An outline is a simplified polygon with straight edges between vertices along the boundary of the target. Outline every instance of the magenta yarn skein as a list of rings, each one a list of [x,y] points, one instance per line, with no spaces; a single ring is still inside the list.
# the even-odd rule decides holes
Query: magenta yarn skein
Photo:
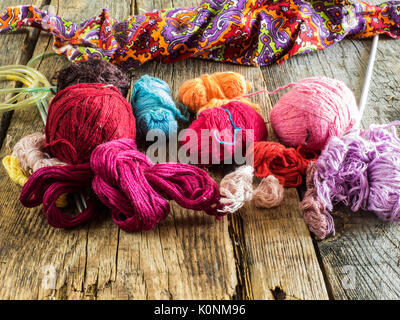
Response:
[[[314,151],[319,151],[323,149],[331,136],[341,137],[350,130],[355,123],[359,115],[357,104],[353,93],[342,81],[324,77],[314,77],[312,78],[306,78],[293,85],[291,89],[278,100],[270,113],[271,124],[281,143],[289,147],[296,147],[303,144],[307,150]]]
[[[167,163],[153,164],[147,156],[137,150],[134,140],[128,139],[119,139],[99,145],[92,154],[90,161],[90,165],[95,174],[92,185],[96,194],[102,202],[111,209],[114,222],[122,229],[126,231],[150,230],[168,215],[170,210],[168,200],[173,200],[182,207],[194,210],[204,210],[207,214],[219,217],[226,215],[226,212],[219,211],[222,207],[219,202],[220,196],[219,189],[215,181],[203,170],[197,167],[180,163]]]

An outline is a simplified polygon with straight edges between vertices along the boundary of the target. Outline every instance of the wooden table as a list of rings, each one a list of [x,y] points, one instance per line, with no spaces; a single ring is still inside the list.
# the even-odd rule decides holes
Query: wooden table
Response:
[[[297,189],[286,189],[284,202],[274,210],[260,210],[249,204],[236,213],[219,221],[202,213],[185,210],[174,204],[168,218],[152,231],[137,233],[127,233],[118,229],[107,212],[89,224],[67,231],[49,227],[40,208],[26,209],[18,202],[20,188],[10,181],[3,167],[0,167],[0,299],[237,299],[400,299],[400,226],[394,223],[383,223],[370,213],[353,213],[342,210],[335,210],[336,237],[320,242],[315,241],[307,229],[298,206],[299,198]],[[148,73],[169,83],[176,99],[177,90],[184,81],[205,73],[233,70],[244,74],[256,90],[267,88],[271,89],[310,76],[323,75],[343,80],[359,97],[361,90],[372,40],[356,41],[346,39],[325,51],[292,58],[282,66],[274,65],[264,68],[237,66],[197,60],[189,60],[167,65],[152,63],[141,67],[136,73],[140,75]],[[372,123],[386,123],[399,118],[400,56],[400,41],[380,39],[367,109],[361,124],[365,127]],[[199,0],[124,0],[116,1],[94,0],[47,1],[33,0],[32,5],[53,5],[58,15],[79,22],[98,14],[105,6],[119,19],[149,9],[196,5]],[[52,42],[49,35],[30,30],[0,37],[0,65],[24,63],[32,57],[51,50]],[[4,157],[21,137],[44,129],[37,110],[33,107],[1,115],[0,134],[2,145],[0,156]],[[67,62],[60,57],[51,57],[37,67],[49,78]],[[279,96],[258,95],[253,100],[263,106],[265,119],[268,123],[268,111]],[[5,9],[11,2],[0,0],[0,8]],[[25,4],[27,0],[16,0],[12,5]],[[55,283],[47,281],[54,275]]]

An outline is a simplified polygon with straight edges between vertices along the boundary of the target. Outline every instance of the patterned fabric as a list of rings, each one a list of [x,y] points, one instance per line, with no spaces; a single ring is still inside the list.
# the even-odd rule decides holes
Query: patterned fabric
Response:
[[[281,1],[269,0],[231,0],[227,1],[213,0],[205,0],[196,8],[186,8],[158,10],[129,17],[120,22],[110,16],[108,10],[104,9],[101,14],[78,25],[32,6],[21,6],[8,8],[0,17],[0,33],[6,33],[25,26],[31,26],[51,33],[54,37],[54,50],[74,61],[95,57],[103,58],[127,69],[135,68],[151,59],[168,63],[192,57],[236,64],[265,66],[275,62],[281,63],[292,56],[326,48],[348,36],[355,38],[371,37],[376,34],[385,34],[393,38],[400,38],[400,0],[388,2],[375,6],[356,0],[285,0]]]

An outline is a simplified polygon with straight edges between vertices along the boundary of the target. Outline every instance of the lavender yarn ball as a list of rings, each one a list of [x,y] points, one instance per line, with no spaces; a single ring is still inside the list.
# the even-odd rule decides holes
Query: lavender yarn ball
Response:
[[[327,210],[331,211],[334,205],[341,203],[351,208],[354,212],[360,209],[373,212],[381,219],[385,221],[400,221],[400,141],[396,132],[396,126],[400,125],[400,120],[387,125],[372,125],[368,130],[352,131],[341,139],[333,137],[322,152],[316,163],[316,170],[314,174],[314,184],[316,188],[319,200],[323,203]]]
[[[117,88],[124,97],[126,97],[130,86],[130,80],[127,74],[115,65],[102,59],[92,59],[94,58],[84,61],[80,61],[72,64],[60,70],[55,76],[57,80],[57,93],[67,87],[80,83],[102,83],[112,85]]]

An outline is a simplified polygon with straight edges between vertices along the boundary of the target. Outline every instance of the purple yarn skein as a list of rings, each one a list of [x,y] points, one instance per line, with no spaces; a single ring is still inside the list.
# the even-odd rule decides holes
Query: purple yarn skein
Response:
[[[371,125],[368,130],[354,130],[340,139],[333,136],[316,162],[316,170],[314,174],[314,182],[319,199],[330,212],[334,205],[341,203],[351,208],[354,212],[360,209],[373,212],[381,219],[385,221],[400,221],[400,141],[396,132],[396,126],[400,125],[400,120],[386,125]]]

